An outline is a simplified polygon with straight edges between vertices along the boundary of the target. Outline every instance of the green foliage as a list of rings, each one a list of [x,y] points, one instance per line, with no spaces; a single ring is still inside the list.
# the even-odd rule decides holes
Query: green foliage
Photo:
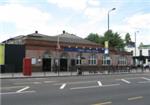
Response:
[[[128,32],[125,36],[125,41],[126,45],[130,43],[131,42],[131,38],[129,33]]]
[[[109,47],[110,47],[114,48],[118,50],[124,50],[125,45],[124,42],[124,41],[117,32],[115,33],[112,32],[112,30],[108,30],[110,31],[106,31],[104,34],[104,36],[99,36],[98,34],[90,33],[86,39],[96,43],[100,43],[100,44],[104,45],[105,40],[106,41],[109,41]]]
[[[94,33],[90,33],[85,39],[86,39],[93,42],[98,43],[100,43],[100,40],[99,35]]]
[[[116,32],[117,33],[113,33],[112,30],[108,30],[110,31],[106,31],[104,34],[105,41],[109,41],[109,46],[115,48],[119,50],[124,50],[125,45],[123,39],[121,39],[120,35]]]

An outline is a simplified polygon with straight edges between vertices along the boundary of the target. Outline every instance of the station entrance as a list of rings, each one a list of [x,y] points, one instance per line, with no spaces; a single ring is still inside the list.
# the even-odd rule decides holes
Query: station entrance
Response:
[[[68,62],[67,58],[61,58],[60,61],[60,71],[67,71],[68,66]]]
[[[51,58],[43,58],[43,64],[42,65],[43,71],[51,71]]]

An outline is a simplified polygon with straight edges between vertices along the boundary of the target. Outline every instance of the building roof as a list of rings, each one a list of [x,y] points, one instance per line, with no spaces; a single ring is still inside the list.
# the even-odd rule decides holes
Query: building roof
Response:
[[[139,49],[150,49],[150,43],[149,45],[145,45],[141,43],[139,47]]]
[[[58,37],[60,42],[69,43],[84,44],[98,45],[96,43],[92,42],[77,36],[73,34],[71,34],[67,32],[63,31],[63,33],[55,36],[52,36],[41,34],[36,31],[35,33],[29,34],[26,36],[26,39],[43,40],[48,41],[52,41],[57,42],[58,41]]]

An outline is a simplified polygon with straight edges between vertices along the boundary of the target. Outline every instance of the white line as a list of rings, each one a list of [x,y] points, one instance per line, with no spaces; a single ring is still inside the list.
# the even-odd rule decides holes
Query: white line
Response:
[[[22,88],[26,86],[13,86],[11,87],[2,87],[0,88],[5,90],[6,89],[11,89],[18,88]]]
[[[115,86],[119,86],[121,84],[107,84],[109,85],[104,85],[101,87],[108,87]]]
[[[85,89],[94,88],[98,88],[100,86],[89,86],[85,87],[78,87],[70,88],[70,90]],[[117,86],[121,84],[110,84],[108,85],[103,85],[100,87],[106,87]]]
[[[98,88],[100,86],[89,86],[85,87],[78,87],[70,88],[71,90],[82,89],[94,88]]]
[[[101,81],[97,81],[98,84],[101,88],[102,84]]]
[[[130,84],[132,82],[130,82],[125,79],[121,79],[121,81],[126,82],[124,83]]]
[[[94,104],[92,105],[105,105],[112,104],[112,102],[108,102],[110,101],[106,102]]]
[[[44,81],[44,83],[52,83],[57,81]]]
[[[136,97],[132,97],[128,98],[129,101],[141,99],[144,97],[142,96],[138,96]]]
[[[61,90],[65,88],[66,84],[65,82],[64,84],[62,84],[60,88]]]
[[[69,82],[66,84],[82,84],[80,83],[84,84],[82,83],[88,83],[95,82],[97,81],[79,81],[75,82]],[[55,83],[57,84],[53,84],[56,85],[61,85],[63,83]]]
[[[33,82],[33,84],[41,84],[41,82]]]
[[[31,87],[27,86],[23,88],[15,92],[19,93],[30,88]]]
[[[41,84],[41,82],[23,82],[21,83],[14,83],[14,85],[18,85],[29,84]]]
[[[142,81],[137,83],[142,83],[140,84],[145,83],[150,83],[150,81]]]
[[[0,93],[0,95],[6,95],[11,94],[9,95],[13,94],[17,94],[30,93],[35,93],[35,91],[25,91],[21,92],[12,92]]]
[[[141,77],[144,79],[148,81],[150,81],[150,79],[149,78]]]
[[[142,78],[140,77],[130,77],[128,78],[123,78],[126,79],[130,80]],[[114,80],[120,80],[120,78],[116,79]]]

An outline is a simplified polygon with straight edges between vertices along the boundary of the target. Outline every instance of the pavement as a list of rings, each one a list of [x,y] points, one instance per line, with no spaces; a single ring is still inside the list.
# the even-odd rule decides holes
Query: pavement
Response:
[[[28,76],[27,75],[23,75],[23,73],[0,73],[0,79],[4,79],[15,78],[33,78],[46,77],[50,77],[65,76],[78,76],[78,73],[76,72],[32,72],[32,74]],[[93,72],[91,73],[90,71],[90,73],[86,71],[82,72],[83,77],[84,76],[89,75],[100,75],[107,74],[105,75],[110,74],[122,74],[133,73],[137,74],[135,73],[143,73],[141,69],[137,69],[139,70],[133,70],[130,72],[123,71],[121,72],[108,73],[107,71],[105,72],[99,72],[95,73]],[[150,72],[150,70],[146,70],[143,72]]]
[[[123,74],[105,75],[100,75],[78,76],[48,77],[42,78],[19,78],[1,79],[1,93],[0,91],[1,99],[1,105],[150,105],[150,72],[147,72],[143,73],[139,73]]]

